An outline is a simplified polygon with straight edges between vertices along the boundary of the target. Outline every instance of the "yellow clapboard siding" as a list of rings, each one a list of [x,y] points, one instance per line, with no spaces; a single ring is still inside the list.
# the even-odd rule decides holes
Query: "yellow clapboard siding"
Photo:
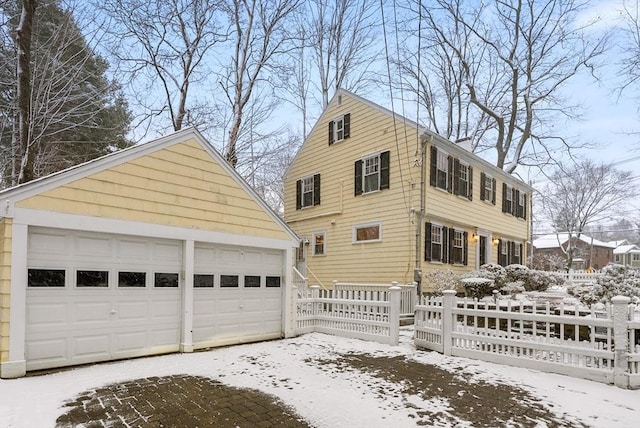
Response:
[[[16,203],[17,207],[48,210],[83,215],[104,217],[218,231],[281,239],[289,239],[287,234],[240,185],[233,180],[220,165],[193,141],[186,141],[132,160]]]
[[[395,124],[391,114],[343,91],[341,106],[334,99],[301,148],[285,177],[285,219],[298,234],[311,240],[313,232],[326,231],[327,256],[311,256],[312,244],[308,248],[307,267],[326,285],[333,280],[364,282],[412,281],[415,263],[416,229],[419,218],[421,177],[420,170],[420,144],[416,127],[398,120]],[[456,226],[467,231],[470,237],[478,229],[485,229],[495,235],[525,241],[529,235],[527,222],[501,212],[501,182],[498,176],[496,206],[480,201],[480,175],[484,167],[481,162],[473,163],[473,197],[472,201],[429,187],[429,153],[427,144],[425,184],[425,213],[424,222],[436,219],[450,227]],[[390,151],[390,189],[354,197],[354,162],[370,154]],[[321,205],[296,210],[296,181],[307,175],[321,174]],[[369,222],[382,222],[382,243],[352,244],[353,225]],[[346,113],[351,113],[351,127],[350,138],[328,146],[328,122]],[[457,273],[466,272],[475,268],[476,244],[468,243],[468,266],[432,263],[419,260],[424,273],[434,269],[450,269]],[[424,248],[424,227],[419,245],[422,259]],[[497,261],[497,248],[492,246],[490,260]]]

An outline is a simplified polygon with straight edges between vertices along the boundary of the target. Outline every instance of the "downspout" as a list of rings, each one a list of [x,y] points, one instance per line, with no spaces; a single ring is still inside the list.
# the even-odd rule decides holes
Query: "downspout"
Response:
[[[417,290],[418,296],[422,296],[422,280],[421,257],[421,247],[422,225],[425,217],[426,201],[425,189],[426,175],[426,147],[427,143],[432,141],[432,136],[430,135],[428,139],[423,137],[421,144],[421,157],[420,188],[420,208],[418,214],[418,222],[416,227],[415,246],[415,257],[414,280],[417,284]]]

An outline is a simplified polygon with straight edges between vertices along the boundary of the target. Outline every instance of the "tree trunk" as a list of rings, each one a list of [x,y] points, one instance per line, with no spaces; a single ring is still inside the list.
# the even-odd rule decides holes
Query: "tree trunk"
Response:
[[[15,184],[31,181],[34,177],[34,170],[35,150],[30,145],[30,121],[31,99],[31,50],[32,26],[37,6],[37,0],[22,0],[22,8],[19,26],[16,31],[17,54],[18,58],[16,71],[17,79],[17,92],[19,121],[17,142],[18,147],[17,154],[14,159]]]

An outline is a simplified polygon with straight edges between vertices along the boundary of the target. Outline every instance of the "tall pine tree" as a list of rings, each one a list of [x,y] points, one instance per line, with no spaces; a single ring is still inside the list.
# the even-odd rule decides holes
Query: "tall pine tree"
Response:
[[[28,151],[18,144],[19,140],[16,135],[18,131],[16,62],[17,55],[15,31],[19,24],[21,1],[0,2],[1,12],[7,23],[7,37],[3,37],[0,49],[0,111],[0,138],[3,174],[2,187],[14,185],[27,179],[40,177],[112,152],[131,144],[126,137],[131,119],[127,104],[116,82],[111,81],[105,76],[108,66],[106,61],[92,51],[73,16],[73,10],[66,8],[62,1],[44,1],[39,3],[33,22],[31,45],[31,69],[30,76],[31,90],[28,141]],[[12,80],[5,74],[12,69],[14,73]]]

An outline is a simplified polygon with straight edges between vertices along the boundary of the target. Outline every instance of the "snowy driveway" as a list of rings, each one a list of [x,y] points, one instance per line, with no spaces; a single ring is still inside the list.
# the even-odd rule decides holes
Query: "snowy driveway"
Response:
[[[636,427],[640,418],[640,390],[632,391],[563,376],[445,356],[432,352],[414,350],[410,328],[401,331],[401,345],[396,347],[314,333],[292,339],[237,346],[190,354],[178,354],[90,366],[46,375],[0,381],[0,419],[2,427],[53,427],[57,418],[66,412],[65,404],[96,388],[128,380],[177,375],[200,376],[238,388],[250,388],[275,396],[313,427],[364,427],[463,426],[555,426]]]

